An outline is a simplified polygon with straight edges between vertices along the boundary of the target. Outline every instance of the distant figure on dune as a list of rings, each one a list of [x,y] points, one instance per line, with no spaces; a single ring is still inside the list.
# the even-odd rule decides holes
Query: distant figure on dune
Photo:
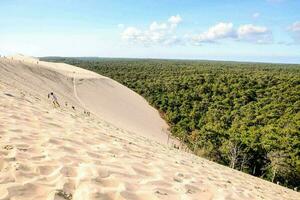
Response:
[[[60,107],[60,103],[59,105],[57,98],[54,94],[53,92],[52,92],[48,94],[48,99],[51,98],[53,103],[54,107]]]
[[[85,111],[84,109],[84,114],[88,116],[90,116],[90,112],[89,111]]]

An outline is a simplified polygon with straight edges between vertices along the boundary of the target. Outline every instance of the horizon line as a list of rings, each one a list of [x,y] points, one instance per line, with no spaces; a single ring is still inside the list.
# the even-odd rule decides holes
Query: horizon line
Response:
[[[127,59],[146,60],[157,60],[184,61],[203,61],[222,62],[228,62],[243,63],[248,64],[246,63],[252,64],[250,63],[263,64],[274,64],[293,65],[300,65],[300,61],[299,63],[287,62],[280,62],[264,61],[260,61],[240,60],[236,60],[216,59],[211,59],[191,58],[169,58],[149,57],[117,57],[113,57],[91,56],[39,56],[35,58],[90,58],[109,59]]]

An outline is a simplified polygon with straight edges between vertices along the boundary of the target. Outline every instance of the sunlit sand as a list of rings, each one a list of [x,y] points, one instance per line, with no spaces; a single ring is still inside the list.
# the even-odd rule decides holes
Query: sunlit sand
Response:
[[[69,65],[43,62],[19,55],[14,57],[0,58],[0,200],[56,199],[61,200],[116,199],[141,200],[164,199],[176,200],[225,199],[267,199],[278,200],[289,199],[293,200],[300,199],[299,193],[283,187],[237,171],[182,151],[172,148],[172,140],[168,142],[167,125],[160,117],[158,112],[153,108],[141,97],[129,89],[110,79],[89,71]],[[58,98],[60,108],[55,108],[46,95],[50,92],[54,92]],[[84,112],[90,111],[90,115]]]

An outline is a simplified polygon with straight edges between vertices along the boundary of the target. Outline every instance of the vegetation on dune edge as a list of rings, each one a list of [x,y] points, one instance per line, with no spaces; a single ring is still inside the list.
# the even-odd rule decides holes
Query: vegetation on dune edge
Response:
[[[300,65],[261,64],[249,63],[221,62],[197,61],[154,60],[116,59],[76,58],[45,58],[43,60],[69,63],[96,72],[114,79],[132,89],[143,96],[162,113],[165,119],[170,125],[172,134],[180,139],[196,154],[220,163],[242,171],[288,187],[300,187]]]

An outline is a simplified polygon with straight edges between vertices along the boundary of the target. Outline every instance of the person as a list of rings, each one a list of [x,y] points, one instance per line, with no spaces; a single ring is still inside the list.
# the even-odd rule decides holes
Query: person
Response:
[[[59,105],[57,98],[54,94],[53,92],[52,92],[48,94],[48,99],[51,98],[53,103],[54,107],[60,107],[60,103]]]

